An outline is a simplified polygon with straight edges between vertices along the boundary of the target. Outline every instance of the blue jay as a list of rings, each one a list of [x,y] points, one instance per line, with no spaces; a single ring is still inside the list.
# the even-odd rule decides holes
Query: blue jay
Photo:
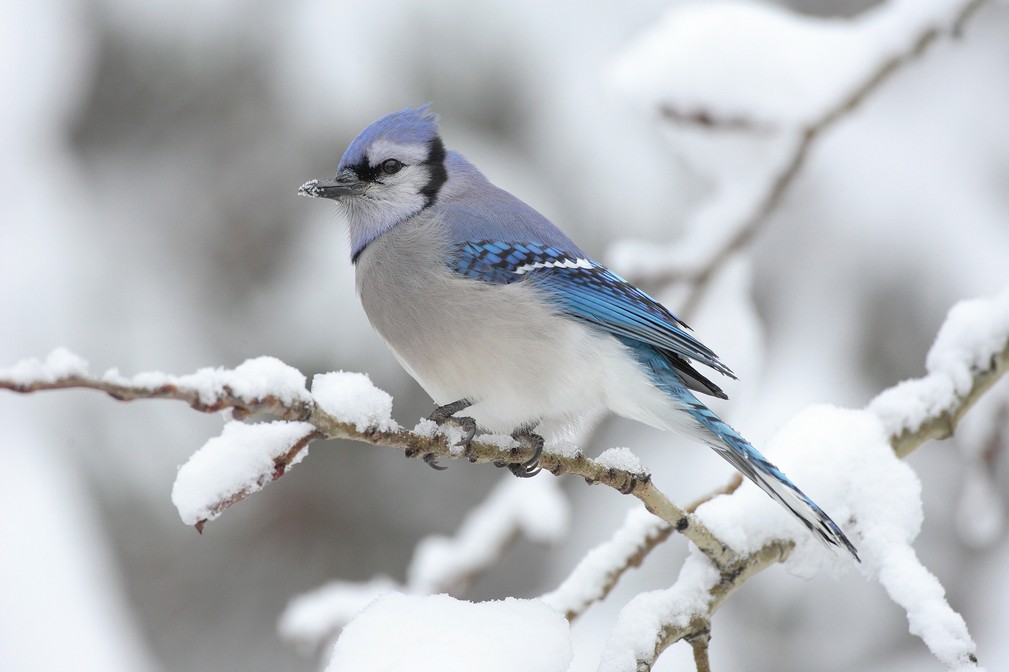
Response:
[[[531,441],[536,453],[526,465],[513,465],[516,475],[533,475],[544,440],[533,429],[563,425],[598,407],[661,429],[683,432],[707,444],[829,544],[845,548],[857,559],[856,549],[830,517],[741,436],[697,399],[695,392],[725,398],[723,391],[695,368],[696,363],[733,378],[732,372],[665,307],[596,261],[536,210],[493,184],[459,153],[445,150],[434,113],[425,106],[389,114],[362,131],[343,154],[334,179],[312,180],[301,187],[299,194],[336,200],[348,221],[357,290],[370,321],[402,365],[441,406],[430,417],[438,422],[453,421],[465,429],[464,443],[471,439],[477,427]]]

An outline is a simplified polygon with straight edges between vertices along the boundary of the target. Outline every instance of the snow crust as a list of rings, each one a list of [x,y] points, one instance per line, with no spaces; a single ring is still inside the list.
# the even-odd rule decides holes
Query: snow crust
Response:
[[[278,421],[266,423],[246,424],[242,422],[232,421],[226,423],[221,434],[207,441],[179,470],[172,491],[172,500],[183,522],[189,525],[216,518],[224,508],[221,504],[238,495],[256,492],[275,479],[276,459],[284,455],[299,441],[315,430],[314,426],[305,422]],[[289,460],[288,468],[301,461],[308,453],[307,445]]]
[[[339,421],[353,424],[359,432],[374,428],[383,431],[396,431],[400,426],[391,418],[393,399],[388,393],[375,387],[367,374],[341,371],[313,376],[312,395],[319,406]]]
[[[378,598],[345,628],[334,648],[326,672],[359,672],[363,670],[381,670],[385,672],[512,672],[566,672],[572,657],[568,621],[541,601],[510,598],[500,601],[477,603],[458,600],[446,595],[414,596],[393,593]]]

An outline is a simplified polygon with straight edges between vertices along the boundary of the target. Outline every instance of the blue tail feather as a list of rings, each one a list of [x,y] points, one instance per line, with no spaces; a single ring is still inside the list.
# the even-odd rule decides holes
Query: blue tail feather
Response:
[[[787,509],[809,529],[829,544],[845,548],[855,559],[859,559],[856,549],[840,528],[820,507],[807,496],[779,469],[734,430],[695,398],[685,411],[718,440],[708,444],[739,471]]]
[[[737,432],[697,399],[684,384],[679,375],[662,353],[648,346],[628,343],[636,358],[650,371],[653,382],[674,400],[697,424],[706,443],[740,472],[788,510],[811,531],[828,544],[843,548],[859,561],[856,549],[836,523],[816,504],[803,493],[790,479]]]

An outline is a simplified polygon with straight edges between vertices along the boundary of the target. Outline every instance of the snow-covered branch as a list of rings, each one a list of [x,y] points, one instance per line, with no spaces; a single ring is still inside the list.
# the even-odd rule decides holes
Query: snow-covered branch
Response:
[[[839,439],[831,455],[877,443],[876,456],[860,470],[855,467],[831,470],[838,478],[856,481],[846,486],[862,491],[849,502],[865,559],[862,572],[882,584],[892,599],[906,610],[911,632],[921,637],[936,656],[952,669],[977,669],[974,646],[963,620],[946,602],[941,584],[919,561],[911,543],[920,525],[921,513],[910,503],[919,499],[917,482],[893,463],[932,438],[947,438],[970,407],[1005,374],[1009,364],[1009,286],[993,297],[961,302],[952,308],[927,356],[928,376],[900,383],[877,396],[864,411],[806,410],[775,438],[776,443],[795,446],[821,433]],[[758,544],[743,534],[740,562],[713,575],[684,570],[674,588],[639,597],[626,606],[621,617],[631,624],[623,636],[619,624],[611,639],[608,670],[648,670],[664,649],[681,639],[689,642],[700,657],[710,630],[710,618],[727,597],[751,576],[776,563],[788,561],[800,538],[775,537]],[[544,597],[553,604],[557,595],[577,595],[577,587],[593,573],[605,577],[619,576],[630,564],[638,564],[654,546],[648,542],[662,533],[663,526],[643,527],[631,518],[612,540],[592,551],[558,590]],[[745,527],[741,515],[754,515],[745,490],[738,497],[712,500],[698,512],[714,532],[727,539],[728,527]],[[570,614],[582,612],[596,595],[561,602]],[[877,432],[893,458],[888,462],[878,449]],[[792,427],[797,424],[813,428],[813,435]],[[642,632],[641,619],[651,619],[653,625]],[[691,556],[687,564],[707,561],[701,556]],[[635,549],[633,554],[614,552],[618,547]],[[683,586],[684,575],[696,580]],[[787,441],[789,432],[797,439]]]
[[[950,438],[965,413],[1009,370],[1009,343],[1001,337],[1009,329],[1009,289],[992,298],[962,302],[953,308],[939,332],[926,360],[927,376],[904,382],[881,393],[870,403],[869,408],[883,420],[891,436],[894,450],[902,458],[929,440]]]
[[[621,241],[611,252],[611,264],[632,281],[657,284],[684,283],[689,287],[680,312],[691,315],[715,272],[748,244],[785,197],[817,143],[841,121],[850,116],[891,77],[919,57],[942,37],[958,36],[964,24],[988,0],[941,0],[923,8],[919,2],[891,0],[847,22],[812,19],[767,5],[727,3],[674,7],[663,22],[634,44],[611,69],[613,87],[660,121],[672,137],[691,136],[676,148],[688,152],[687,161],[715,178],[715,194],[688,225],[686,238],[667,248],[649,242]],[[712,166],[710,156],[723,156],[723,146],[712,152],[707,143],[719,136],[729,142],[740,141],[745,154],[759,147],[754,166],[742,167],[752,156]],[[721,64],[699,78],[693,65],[699,61]],[[718,77],[746,77],[748,81],[708,81]],[[803,58],[793,58],[800,45]]]
[[[57,389],[81,388],[102,391],[119,400],[154,399],[176,399],[206,413],[230,409],[234,417],[269,415],[315,428],[294,443],[273,441],[273,459],[320,438],[354,440],[400,449],[408,457],[456,459],[464,456],[451,426],[444,431],[429,421],[422,421],[414,431],[400,428],[390,417],[392,402],[389,395],[373,387],[365,375],[344,373],[316,376],[309,394],[302,373],[268,356],[248,361],[235,369],[206,369],[180,377],[153,371],[126,378],[113,369],[100,376],[90,376],[85,360],[65,350],[54,351],[45,361],[25,360],[0,373],[0,388],[26,393]],[[616,467],[608,460],[593,460],[576,451],[562,453],[545,451],[539,465],[555,475],[568,474],[580,476],[591,484],[599,483],[638,498],[646,507],[692,541],[720,566],[736,561],[736,554],[707,530],[697,518],[675,504],[653,484],[646,470]],[[286,471],[293,461],[285,461],[282,470],[275,459],[259,463],[261,472],[249,473],[223,490],[195,469],[180,469],[180,477],[205,484],[202,490],[186,485],[185,510],[179,509],[184,520],[201,528],[206,521]],[[515,464],[529,459],[528,449],[508,437],[489,437],[474,439],[465,455],[471,463]],[[221,464],[205,456],[211,452],[234,451],[223,435],[205,445],[193,458],[200,464]]]
[[[974,666],[973,643],[960,616],[946,604],[940,583],[920,563],[911,545],[920,524],[920,485],[899,458],[931,437],[949,435],[958,420],[1009,368],[1009,291],[1008,287],[994,297],[963,302],[952,309],[927,357],[928,376],[900,384],[879,395],[864,411],[811,407],[792,420],[767,447],[777,462],[802,483],[821,487],[815,496],[847,526],[864,556],[863,575],[878,581],[907,612],[912,631],[921,636],[936,656],[952,667]],[[410,457],[462,458],[481,463],[517,463],[528,459],[527,448],[506,437],[480,437],[463,455],[454,430],[423,421],[413,430],[402,429],[391,417],[392,399],[361,374],[334,373],[315,376],[310,392],[301,373],[273,358],[251,359],[235,369],[205,369],[182,377],[150,372],[127,378],[113,370],[94,377],[82,358],[59,349],[44,361],[26,360],[0,371],[0,387],[23,393],[72,388],[94,389],[124,400],[162,398],[179,400],[202,412],[230,410],[233,417],[269,416],[280,420],[247,424],[232,420],[181,468],[172,496],[184,521],[200,527],[232,504],[279,477],[305,456],[307,445],[318,438],[347,439],[396,448]],[[613,539],[589,554],[565,583],[543,600],[572,619],[606,595],[627,569],[638,564],[675,529],[695,544],[676,586],[639,597],[626,606],[620,620],[634,625],[617,626],[607,651],[617,670],[646,670],[666,647],[682,639],[692,644],[699,663],[704,665],[711,614],[748,578],[777,562],[786,562],[801,574],[838,568],[837,560],[753,487],[726,486],[731,496],[703,497],[692,507],[680,508],[656,487],[648,473],[620,451],[609,451],[593,461],[576,451],[544,452],[540,464],[555,475],[569,473],[637,497],[651,513],[635,512]],[[538,510],[534,505],[505,520],[496,516],[501,507],[491,503],[453,540],[443,540],[419,554],[412,582],[438,590],[485,569],[488,558],[471,552],[458,568],[431,570],[433,548],[483,546],[488,537],[473,529],[495,528],[495,544],[502,544]],[[496,495],[513,501],[507,490]],[[910,587],[902,577],[916,577]]]
[[[402,584],[380,575],[364,582],[333,581],[291,600],[280,619],[278,628],[284,638],[307,650],[317,650],[324,644],[335,639],[342,629],[366,606],[381,595],[393,592],[419,596],[438,594],[463,595],[473,581],[499,563],[507,547],[521,537],[540,543],[558,542],[569,529],[570,505],[557,480],[544,478],[522,479],[502,479],[484,500],[468,512],[454,536],[431,535],[417,544]]]
[[[884,422],[895,456],[902,458],[929,440],[949,438],[964,415],[1009,369],[1009,289],[993,298],[965,301],[955,307],[941,329],[927,359],[928,376],[900,383],[877,396],[867,408]],[[673,527],[639,510],[629,513],[624,525],[608,540],[588,553],[560,587],[543,598],[573,620],[593,603],[603,599],[626,571],[641,564],[645,557],[668,537]],[[684,509],[692,513],[702,504],[722,494],[731,494],[742,482],[736,475],[728,486],[701,498]],[[771,556],[784,558],[791,548],[774,543],[764,548]],[[734,589],[746,574],[736,574],[731,581],[724,582],[720,587]],[[704,626],[699,625],[680,637],[696,636]],[[751,555],[746,562],[755,562]]]

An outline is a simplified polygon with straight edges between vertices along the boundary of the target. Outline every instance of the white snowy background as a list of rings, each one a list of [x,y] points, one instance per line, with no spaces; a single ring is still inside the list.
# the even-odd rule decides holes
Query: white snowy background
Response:
[[[87,357],[93,370],[189,372],[271,354],[310,375],[336,370],[363,371],[395,398],[394,416],[408,428],[432,405],[373,335],[357,303],[342,224],[328,205],[296,198],[298,184],[331,174],[345,146],[361,128],[386,112],[433,100],[448,145],[464,152],[494,180],[546,213],[595,255],[629,275],[675,257],[668,247],[684,237],[703,252],[706,235],[687,229],[743,202],[726,197],[758,175],[778,126],[814,117],[831,94],[911,23],[906,17],[950,2],[893,3],[892,22],[854,34],[848,21],[872,3],[797,1],[788,6],[804,20],[755,2],[728,10],[717,3],[409,0],[193,3],[43,0],[0,5],[0,224],[0,367],[65,346]],[[609,538],[637,502],[572,478],[561,480],[570,510],[544,492],[524,496],[501,470],[453,461],[443,473],[366,444],[314,444],[308,462],[210,524],[202,537],[181,522],[170,498],[178,467],[221,428],[221,420],[169,402],[116,403],[93,392],[56,392],[29,396],[1,395],[0,560],[0,670],[315,670],[321,660],[297,639],[321,619],[298,625],[289,601],[331,581],[369,582],[361,595],[405,585],[486,600],[536,596],[555,589],[587,550]],[[862,408],[883,389],[924,373],[926,354],[950,306],[960,299],[997,294],[1009,278],[1009,7],[992,1],[971,17],[957,40],[941,39],[822,136],[779,209],[763,224],[752,248],[719,275],[689,322],[741,378],[725,386],[733,401],[716,407],[760,447],[811,403]],[[921,480],[925,522],[915,548],[968,624],[986,668],[1009,669],[1009,545],[1004,524],[1009,474],[1005,436],[1005,382],[971,413],[955,440],[927,445],[906,460]],[[943,670],[908,628],[907,616],[878,586],[856,575],[798,577],[773,567],[733,595],[714,620],[714,669],[785,670]],[[706,448],[626,422],[610,420],[593,435],[586,452],[629,446],[672,498],[684,503],[728,481],[730,469]],[[574,670],[593,670],[620,609],[639,592],[671,586],[687,554],[685,541],[674,537],[573,626]],[[467,586],[437,584],[438,567],[475,554],[431,535],[452,535],[468,526],[509,525],[522,532],[493,569]],[[752,120],[756,134],[672,131],[653,107],[664,96],[695,110],[717,100],[727,120]],[[487,499],[542,504],[547,521],[523,507],[507,522],[478,514]],[[513,616],[546,629],[561,627],[533,603],[514,603]],[[661,657],[656,670],[693,670],[689,648],[678,644]],[[537,639],[503,623],[492,626],[521,650]],[[410,599],[391,596],[375,607],[402,613]],[[440,613],[466,624],[482,617],[446,609]],[[679,294],[651,287],[675,308]]]

